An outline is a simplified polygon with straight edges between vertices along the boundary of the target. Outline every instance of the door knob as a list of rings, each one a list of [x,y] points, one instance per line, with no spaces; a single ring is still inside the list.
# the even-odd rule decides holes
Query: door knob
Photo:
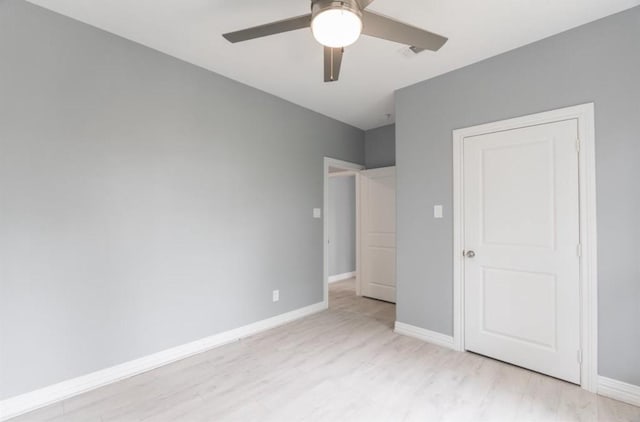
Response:
[[[474,258],[476,254],[473,250],[470,250],[466,252],[466,257],[470,258]]]

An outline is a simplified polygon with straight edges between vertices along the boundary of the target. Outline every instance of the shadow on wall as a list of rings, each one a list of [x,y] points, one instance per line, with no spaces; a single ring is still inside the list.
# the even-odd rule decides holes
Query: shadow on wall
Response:
[[[395,166],[396,159],[395,130],[395,124],[389,125],[370,130],[365,132],[365,164],[367,169]]]

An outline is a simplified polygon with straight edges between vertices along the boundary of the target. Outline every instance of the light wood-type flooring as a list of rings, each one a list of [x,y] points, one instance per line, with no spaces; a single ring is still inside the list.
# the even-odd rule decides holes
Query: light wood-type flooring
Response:
[[[355,296],[353,279],[330,285],[330,309],[303,319],[76,397],[17,418],[14,421],[276,421],[630,421],[640,421],[640,408],[591,394],[574,385],[470,353],[459,353],[394,333],[395,305]]]

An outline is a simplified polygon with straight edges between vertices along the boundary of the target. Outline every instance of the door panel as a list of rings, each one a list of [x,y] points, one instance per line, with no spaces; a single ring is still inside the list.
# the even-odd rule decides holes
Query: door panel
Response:
[[[497,245],[552,247],[554,238],[554,197],[549,194],[553,188],[554,175],[553,170],[553,139],[543,138],[526,143],[486,148],[482,150],[482,182],[480,187],[484,190],[481,197],[482,202],[483,224],[482,231],[483,243]]]
[[[482,330],[489,333],[523,342],[550,348],[555,348],[557,308],[556,303],[556,277],[550,274],[537,274],[531,272],[484,268],[482,281]],[[518,314],[518,318],[512,318],[514,314]],[[538,312],[542,308],[546,312]]]
[[[395,303],[396,268],[395,181],[395,167],[390,167],[379,169],[361,171],[361,200],[360,204],[361,220],[361,292],[365,296]]]
[[[464,153],[465,249],[475,251],[475,257],[465,257],[465,347],[469,350],[522,366],[576,383],[580,383],[580,365],[578,361],[579,342],[579,258],[577,252],[579,241],[579,201],[577,139],[577,120],[564,121],[465,138]]]

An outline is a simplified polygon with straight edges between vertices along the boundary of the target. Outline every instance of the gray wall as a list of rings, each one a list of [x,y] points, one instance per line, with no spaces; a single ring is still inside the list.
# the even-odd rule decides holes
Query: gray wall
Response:
[[[328,217],[329,239],[328,257],[329,263],[329,275],[335,275],[356,271],[356,260],[355,256],[356,248],[356,225],[355,176],[335,176],[329,178],[329,213]]]
[[[395,124],[389,125],[369,130],[365,132],[365,165],[367,169],[394,166],[396,163]]]
[[[452,334],[452,229],[452,130],[465,127],[587,102],[596,102],[596,134],[599,291],[599,371],[603,375],[640,386],[640,365],[638,361],[640,346],[640,233],[640,213],[640,78],[640,6],[627,11],[422,83],[400,90],[396,95],[398,214],[398,320],[445,334]],[[430,210],[434,204],[445,204],[445,219],[425,218],[425,210]]]
[[[0,399],[5,398],[322,301],[322,220],[312,219],[312,208],[322,206],[324,155],[363,164],[364,132],[125,40],[17,0],[1,0],[0,5],[0,322]],[[280,302],[272,303],[271,290],[280,289]]]

